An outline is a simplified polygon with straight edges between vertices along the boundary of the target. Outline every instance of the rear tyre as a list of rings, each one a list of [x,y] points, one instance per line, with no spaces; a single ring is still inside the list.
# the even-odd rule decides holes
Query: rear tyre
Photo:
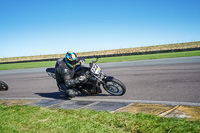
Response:
[[[5,82],[1,81],[0,82],[0,91],[7,91],[8,90],[8,86]]]
[[[105,81],[106,85],[103,85],[103,87],[106,91],[112,95],[119,96],[120,96],[124,95],[126,91],[126,87],[125,86],[120,80],[114,78],[108,81]]]

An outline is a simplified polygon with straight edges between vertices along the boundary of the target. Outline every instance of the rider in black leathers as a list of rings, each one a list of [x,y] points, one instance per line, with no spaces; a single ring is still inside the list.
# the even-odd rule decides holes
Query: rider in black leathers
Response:
[[[71,98],[76,96],[77,94],[78,96],[78,91],[74,89],[75,85],[79,83],[85,82],[87,80],[87,76],[85,75],[79,76],[81,77],[74,78],[75,69],[76,63],[78,63],[79,58],[77,58],[76,54],[73,52],[67,52],[65,58],[62,59],[58,59],[55,66],[55,73],[56,77],[57,85],[59,89],[59,91],[66,93],[66,95],[70,97]]]

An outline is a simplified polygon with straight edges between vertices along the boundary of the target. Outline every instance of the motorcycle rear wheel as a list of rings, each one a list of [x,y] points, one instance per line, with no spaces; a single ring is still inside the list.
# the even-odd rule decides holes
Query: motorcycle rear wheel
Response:
[[[125,86],[120,80],[113,78],[112,80],[106,81],[106,85],[103,85],[103,87],[106,91],[112,95],[119,96],[120,96],[124,95],[126,91],[126,87]]]

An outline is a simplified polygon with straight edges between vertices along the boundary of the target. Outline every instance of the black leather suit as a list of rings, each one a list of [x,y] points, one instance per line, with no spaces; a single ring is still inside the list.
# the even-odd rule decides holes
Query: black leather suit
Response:
[[[82,82],[78,79],[80,78],[73,78],[74,76],[75,71],[74,68],[69,68],[67,64],[65,63],[64,59],[58,59],[55,66],[55,72],[57,84],[60,89],[65,90],[69,89],[70,87],[71,89],[77,84]]]

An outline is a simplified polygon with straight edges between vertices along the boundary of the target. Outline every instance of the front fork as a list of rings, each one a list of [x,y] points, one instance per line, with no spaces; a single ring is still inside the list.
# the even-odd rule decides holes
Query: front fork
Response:
[[[110,88],[109,87],[106,83],[106,81],[110,81],[115,77],[109,76],[108,77],[105,73],[101,72],[101,75],[105,76],[101,79],[100,77],[102,76],[97,77],[99,76],[93,75],[96,79],[98,79],[102,85],[106,86],[106,88]]]

